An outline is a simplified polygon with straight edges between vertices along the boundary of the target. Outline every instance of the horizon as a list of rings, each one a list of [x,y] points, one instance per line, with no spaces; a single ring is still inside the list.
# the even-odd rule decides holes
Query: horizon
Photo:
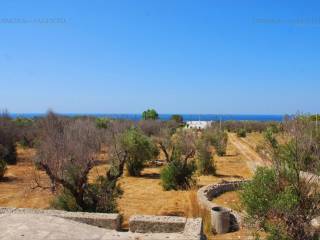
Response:
[[[153,108],[162,113],[181,113],[208,114],[208,112],[218,112],[222,114],[249,114],[272,115],[293,114],[298,112],[313,113],[320,112],[318,97],[320,70],[318,66],[320,43],[320,20],[319,15],[320,3],[312,0],[306,2],[290,1],[261,1],[257,2],[219,1],[204,0],[199,2],[178,0],[151,1],[141,0],[135,2],[124,0],[120,2],[112,1],[49,1],[31,0],[27,2],[14,0],[2,2],[0,12],[0,69],[0,81],[1,85],[0,108],[17,113],[39,113],[52,109],[60,113],[140,113],[149,108]]]

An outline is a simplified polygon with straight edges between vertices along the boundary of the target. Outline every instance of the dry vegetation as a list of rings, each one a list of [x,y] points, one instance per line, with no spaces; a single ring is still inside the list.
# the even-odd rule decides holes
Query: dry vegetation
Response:
[[[250,179],[253,175],[253,171],[250,165],[254,160],[242,151],[236,143],[243,144],[252,151],[252,154],[258,154],[254,151],[260,143],[261,145],[263,139],[262,134],[253,132],[248,134],[246,138],[239,139],[234,133],[228,133],[229,137],[232,141],[227,141],[226,154],[223,156],[218,156],[213,145],[210,149],[213,157],[216,170],[216,174],[204,176],[199,174],[195,176],[197,184],[188,190],[165,191],[161,185],[160,172],[162,167],[156,167],[151,165],[143,169],[139,177],[134,177],[128,176],[127,172],[119,178],[118,184],[121,188],[123,193],[117,201],[118,212],[123,216],[123,227],[125,230],[128,226],[128,220],[131,215],[138,214],[183,216],[190,217],[197,217],[201,216],[204,220],[204,229],[208,239],[247,239],[251,234],[251,230],[243,229],[237,232],[216,236],[212,235],[210,229],[210,217],[207,212],[199,208],[196,197],[196,192],[199,187],[209,184],[216,183],[226,180],[232,181],[233,180]],[[34,161],[37,151],[33,148],[26,148],[18,145],[17,150],[17,156],[18,160],[16,165],[9,165],[5,177],[4,181],[0,182],[0,206],[38,208],[49,208],[51,202],[57,193],[50,192],[51,183],[47,175],[44,171],[37,170],[34,165]],[[88,175],[89,183],[94,183],[98,176],[104,176],[110,168],[110,164],[108,154],[110,149],[103,148],[97,159],[100,163],[93,167]],[[214,200],[218,203],[235,209],[239,208],[239,198],[236,192],[230,192],[222,195]],[[157,130],[151,121],[147,124],[143,125],[146,133]],[[164,144],[167,149],[170,149],[170,143],[166,142],[162,142],[161,135],[156,140]],[[159,157],[164,163],[168,160],[161,150]]]
[[[196,199],[196,189],[185,191],[164,191],[161,185],[159,174],[161,167],[150,167],[143,170],[141,177],[132,177],[125,175],[119,181],[123,194],[118,201],[118,207],[119,211],[123,216],[123,227],[128,228],[128,219],[131,215],[136,214],[165,215],[192,216],[201,216],[205,218],[205,213],[199,209]],[[35,150],[18,147],[18,164],[9,166],[5,181],[0,183],[0,205],[14,207],[49,208],[51,200],[53,196],[49,189],[45,190],[40,188],[31,189],[35,185],[35,176],[39,176],[43,185],[49,186],[49,180],[44,172],[36,170],[33,163],[33,158],[35,154]],[[229,142],[227,146],[227,155],[220,157],[215,155],[214,158],[217,169],[217,176],[198,176],[197,181],[198,187],[223,180],[236,180],[250,178],[252,174],[247,165],[245,159],[234,146]],[[109,166],[106,162],[106,158],[105,153],[101,153],[99,157],[103,164],[95,167],[91,170],[89,178],[92,182],[97,176],[104,175]],[[248,236],[246,232],[240,231],[240,232],[227,234],[228,237]]]

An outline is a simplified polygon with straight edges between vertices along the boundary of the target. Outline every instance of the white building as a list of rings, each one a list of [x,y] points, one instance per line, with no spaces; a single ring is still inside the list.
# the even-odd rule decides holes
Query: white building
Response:
[[[204,129],[210,126],[212,122],[213,121],[187,121],[186,124],[187,128],[202,129]]]

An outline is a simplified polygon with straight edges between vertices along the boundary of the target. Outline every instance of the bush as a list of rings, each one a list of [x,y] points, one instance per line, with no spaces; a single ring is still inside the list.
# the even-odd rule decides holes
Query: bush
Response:
[[[170,120],[172,120],[180,124],[183,124],[184,123],[183,116],[181,115],[175,114],[171,116]]]
[[[97,118],[95,119],[97,128],[102,129],[107,129],[110,123],[110,119],[106,118]]]
[[[194,172],[195,172],[196,168],[195,164],[193,161],[189,162],[184,162],[180,160],[179,154],[174,154],[176,155],[170,163],[169,163],[162,169],[161,174],[162,185],[164,190],[171,190],[186,189],[190,188],[194,181],[192,178]]]
[[[215,149],[218,156],[222,156],[226,154],[226,152],[228,137],[227,133],[223,131],[216,127],[211,127],[213,128],[208,128],[204,133],[204,138],[214,146]]]
[[[0,159],[0,180],[3,178],[5,173],[7,169],[7,164],[4,160]]]
[[[245,138],[247,133],[246,129],[242,128],[241,128],[237,130],[237,136],[243,138]]]
[[[0,146],[1,144],[0,153],[0,158],[1,158],[9,164],[16,164],[17,160],[16,151],[16,141],[17,135],[16,126],[10,117],[8,113],[4,112],[6,113],[0,114]]]
[[[206,140],[202,139],[197,143],[197,168],[200,174],[207,175],[214,175],[216,171],[213,161],[213,158],[209,149],[209,144]]]
[[[16,164],[17,161],[16,148],[15,144],[12,142],[13,143],[9,143],[5,146],[0,144],[0,158],[4,160],[7,164]]]
[[[127,155],[126,167],[128,172],[130,176],[139,176],[144,167],[145,162],[151,160],[158,155],[158,151],[156,147],[150,139],[135,128],[131,128],[123,134],[121,144],[123,148]]]
[[[274,194],[276,190],[278,183],[277,183],[275,171],[272,169],[262,168],[258,168],[252,181],[245,185],[241,194],[241,200],[245,207],[247,212],[251,216],[266,216],[272,204],[274,198]]]

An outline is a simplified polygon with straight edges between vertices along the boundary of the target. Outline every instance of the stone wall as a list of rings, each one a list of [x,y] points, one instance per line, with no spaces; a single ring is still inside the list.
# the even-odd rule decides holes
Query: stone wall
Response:
[[[167,216],[138,215],[134,215],[129,220],[129,231],[137,233],[181,233],[187,239],[201,239],[203,234],[202,223],[202,219],[200,218],[193,219],[181,217]]]
[[[233,181],[231,182],[224,182],[215,184],[211,184],[203,187],[198,190],[197,195],[199,205],[204,208],[211,212],[212,207],[220,207],[225,209],[229,211],[230,213],[231,220],[230,224],[231,226],[231,230],[237,230],[241,227],[242,223],[242,218],[240,214],[232,209],[220,206],[219,205],[212,202],[212,199],[226,192],[238,190],[241,186],[243,184],[249,181]]]

